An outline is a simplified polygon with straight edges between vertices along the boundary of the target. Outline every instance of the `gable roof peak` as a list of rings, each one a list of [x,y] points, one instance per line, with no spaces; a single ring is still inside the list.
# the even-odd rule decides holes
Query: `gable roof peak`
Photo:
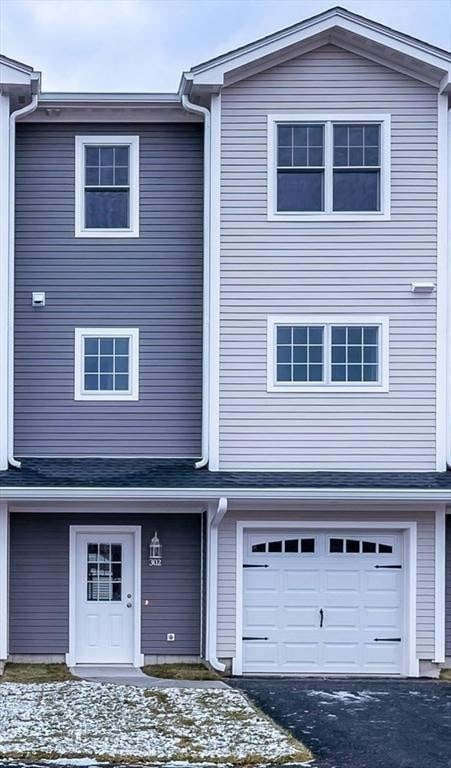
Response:
[[[276,32],[194,66],[182,79],[182,90],[188,90],[197,85],[205,87],[209,85],[219,87],[227,83],[231,73],[240,73],[233,75],[233,81],[247,77],[250,70],[265,69],[271,66],[280,56],[293,57],[331,42],[372,57],[377,57],[393,68],[398,64],[408,71],[410,66],[413,77],[421,74],[432,83],[447,86],[451,79],[451,53],[435,46],[360,15],[337,5]]]

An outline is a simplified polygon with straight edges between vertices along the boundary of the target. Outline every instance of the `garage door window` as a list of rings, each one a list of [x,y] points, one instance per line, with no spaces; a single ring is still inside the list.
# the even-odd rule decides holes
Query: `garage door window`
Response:
[[[393,554],[393,546],[390,544],[374,541],[352,538],[330,538],[329,543],[329,554]]]
[[[282,539],[259,542],[252,545],[252,553],[265,553],[269,554],[273,553],[282,554],[294,554],[315,553],[315,539],[310,537],[308,538],[298,538]]]

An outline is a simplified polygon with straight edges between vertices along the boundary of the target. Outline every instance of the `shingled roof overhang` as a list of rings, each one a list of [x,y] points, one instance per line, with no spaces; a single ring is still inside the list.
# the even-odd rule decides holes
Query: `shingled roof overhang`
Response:
[[[193,459],[113,459],[80,458],[74,459],[22,458],[22,470],[10,469],[0,474],[0,499],[18,500],[23,499],[117,499],[186,499],[207,500],[225,496],[234,499],[350,500],[433,500],[437,502],[451,502],[451,472],[257,472],[195,470]]]

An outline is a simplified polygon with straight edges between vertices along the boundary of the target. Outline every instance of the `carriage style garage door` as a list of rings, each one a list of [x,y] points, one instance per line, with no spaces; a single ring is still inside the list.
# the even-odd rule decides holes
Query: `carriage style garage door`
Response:
[[[401,533],[380,531],[296,530],[253,532],[244,535],[243,606],[243,673],[336,673],[399,674],[402,666],[404,621],[403,594],[403,537]]]

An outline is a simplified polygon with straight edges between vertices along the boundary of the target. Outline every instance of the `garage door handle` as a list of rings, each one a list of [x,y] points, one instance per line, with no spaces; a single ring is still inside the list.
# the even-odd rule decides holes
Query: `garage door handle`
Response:
[[[244,641],[262,640],[267,641],[268,639],[268,637],[259,637],[249,636],[245,636],[241,639]]]
[[[323,626],[324,617],[324,613],[323,609],[320,609],[319,614],[320,612],[320,628],[324,627]]]
[[[401,638],[399,637],[391,637],[387,638],[374,638],[374,642],[401,642]]]
[[[266,564],[243,564],[243,568],[267,568],[270,567]]]

